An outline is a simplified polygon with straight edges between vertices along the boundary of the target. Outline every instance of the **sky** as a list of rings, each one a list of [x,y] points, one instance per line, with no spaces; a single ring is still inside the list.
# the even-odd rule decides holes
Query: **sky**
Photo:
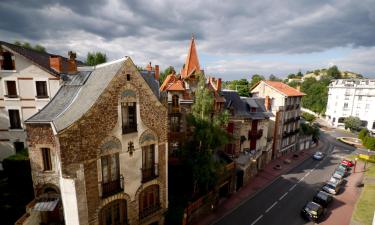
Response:
[[[12,43],[17,40],[45,46],[48,52],[66,56],[69,50],[77,51],[78,58],[84,60],[88,52],[99,51],[105,53],[110,61],[129,55],[137,65],[145,67],[148,62],[160,65],[162,70],[171,65],[175,67],[176,71],[180,71],[185,59],[192,34],[194,34],[201,66],[207,75],[224,78],[222,80],[249,79],[254,74],[260,74],[268,77],[271,73],[282,78],[291,73],[303,72],[337,65],[340,70],[356,72],[375,79],[375,0],[251,0],[216,1],[210,0],[199,1],[161,0],[130,0],[126,1],[116,0],[0,0],[0,40]]]

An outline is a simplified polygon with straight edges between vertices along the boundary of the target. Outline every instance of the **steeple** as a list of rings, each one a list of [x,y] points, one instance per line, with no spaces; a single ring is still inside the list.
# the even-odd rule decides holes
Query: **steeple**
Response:
[[[183,78],[187,78],[194,73],[200,71],[200,67],[199,63],[198,54],[197,54],[195,42],[194,35],[192,35],[190,46],[187,57],[185,61],[184,67],[181,70],[181,77]]]

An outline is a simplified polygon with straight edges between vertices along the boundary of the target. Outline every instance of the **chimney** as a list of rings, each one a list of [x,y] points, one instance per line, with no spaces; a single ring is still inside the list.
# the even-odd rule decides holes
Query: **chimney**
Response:
[[[271,100],[269,96],[266,96],[265,99],[265,105],[266,111],[270,111],[271,107]]]
[[[222,79],[220,78],[218,78],[217,83],[216,87],[217,85],[217,91],[221,91],[222,81]]]
[[[155,80],[159,80],[159,65],[155,65],[155,77],[154,75]]]
[[[53,55],[51,55],[50,58],[50,67],[59,73],[63,72],[62,71],[62,60],[61,56]]]
[[[149,63],[146,67],[147,72],[148,71],[152,71],[152,65],[150,61]]]
[[[72,51],[69,51],[68,54],[69,57],[68,62],[68,71],[66,72],[71,73],[76,73],[77,71],[77,64],[75,58],[76,60],[76,53]]]

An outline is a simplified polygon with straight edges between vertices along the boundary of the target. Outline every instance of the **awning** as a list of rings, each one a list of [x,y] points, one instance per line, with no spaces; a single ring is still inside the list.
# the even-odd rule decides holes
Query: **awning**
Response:
[[[56,207],[59,201],[59,199],[55,199],[57,200],[47,201],[37,202],[34,207],[34,210],[39,211],[53,211]]]

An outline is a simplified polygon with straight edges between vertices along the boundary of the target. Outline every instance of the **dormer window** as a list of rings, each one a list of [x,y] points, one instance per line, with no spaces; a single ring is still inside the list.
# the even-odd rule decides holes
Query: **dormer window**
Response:
[[[3,52],[2,55],[2,60],[1,69],[4,70],[15,70],[14,60],[12,58],[12,54],[9,52]]]

